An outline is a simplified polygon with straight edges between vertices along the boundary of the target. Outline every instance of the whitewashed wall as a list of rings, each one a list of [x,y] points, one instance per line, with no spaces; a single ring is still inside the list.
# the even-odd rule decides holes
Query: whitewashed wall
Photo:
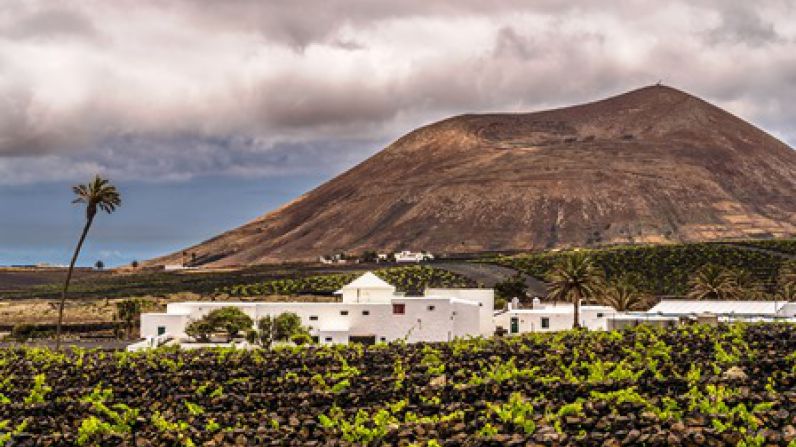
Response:
[[[255,321],[267,315],[274,317],[285,312],[294,312],[302,319],[302,325],[309,327],[311,335],[320,337],[322,332],[333,332],[348,331],[348,336],[375,336],[377,341],[390,341],[406,338],[409,342],[424,341],[447,341],[457,336],[478,335],[480,328],[480,308],[477,302],[458,301],[447,298],[394,298],[390,304],[372,303],[252,303],[230,302],[195,302],[173,303],[167,305],[167,314],[142,314],[142,336],[157,335],[157,326],[166,326],[168,335],[183,337],[185,326],[191,321],[198,320],[213,310],[233,306],[239,308]],[[393,304],[404,304],[406,312],[402,315],[393,314]]]
[[[490,336],[494,334],[495,328],[495,323],[493,318],[494,308],[494,289],[446,289],[430,288],[425,291],[426,296],[434,296],[454,298],[472,301],[479,303],[479,333],[484,336]]]

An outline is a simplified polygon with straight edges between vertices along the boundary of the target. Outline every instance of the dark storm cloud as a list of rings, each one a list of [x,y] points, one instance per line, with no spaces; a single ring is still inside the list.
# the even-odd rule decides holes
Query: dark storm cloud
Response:
[[[749,2],[740,4],[729,3],[720,9],[720,24],[708,32],[707,36],[710,43],[744,43],[754,47],[777,41],[781,38],[776,31],[773,23],[761,17],[754,3]]]
[[[76,11],[65,9],[45,9],[26,12],[26,4],[17,4],[13,6],[19,9],[16,14],[7,17],[0,28],[0,36],[12,39],[51,39],[75,37],[83,37],[90,38],[95,36],[96,30],[92,22],[84,15]]]
[[[794,143],[790,124],[796,116],[796,61],[796,11],[787,1],[749,3],[738,1],[659,2],[630,0],[611,2],[429,1],[374,2],[369,0],[289,1],[148,1],[144,0],[37,2],[12,0],[0,6],[0,184],[27,183],[48,179],[71,180],[100,170],[121,178],[176,180],[211,174],[266,176],[348,166],[409,129],[452,114],[486,111],[534,110],[592,100],[661,80],[714,102]]]

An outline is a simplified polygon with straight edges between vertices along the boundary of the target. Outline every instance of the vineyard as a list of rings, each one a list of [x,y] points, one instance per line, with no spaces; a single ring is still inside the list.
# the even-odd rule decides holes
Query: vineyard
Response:
[[[507,338],[461,340],[443,344],[396,344],[371,346],[288,348],[272,351],[193,350],[162,350],[134,353],[71,350],[64,354],[32,348],[0,350],[0,445],[69,445],[134,446],[304,445],[327,446],[370,445],[460,446],[543,444],[576,446],[667,445],[796,446],[796,332],[791,325],[686,326],[661,332],[644,326],[621,332],[575,331]]]
[[[318,275],[299,278],[292,278],[276,279],[258,283],[235,285],[218,289],[216,294],[227,294],[234,297],[242,297],[266,295],[328,294],[332,293],[359,276],[361,272],[353,273]],[[474,282],[463,276],[445,270],[424,266],[410,266],[383,269],[373,272],[387,282],[396,286],[399,291],[412,291],[419,292],[428,287],[459,288],[477,286]]]
[[[609,279],[624,275],[630,275],[639,288],[660,295],[682,295],[688,290],[688,281],[695,271],[705,264],[713,264],[723,267],[747,270],[757,279],[769,287],[773,284],[781,264],[788,259],[773,254],[745,249],[737,246],[702,243],[689,244],[652,246],[624,246],[601,249],[585,250],[598,266],[602,268]],[[568,256],[570,252],[547,252],[543,253],[496,258],[490,261],[517,269],[537,278],[544,278],[563,257]]]
[[[740,242],[739,245],[749,246],[763,249],[796,256],[796,239],[782,239],[778,240],[759,240],[755,241],[753,240]]]
[[[313,293],[329,294],[347,282],[364,272],[361,266],[338,267],[334,270],[310,266],[295,265],[291,266],[260,266],[231,271],[212,272],[148,272],[114,275],[102,275],[75,281],[70,288],[70,298],[120,298],[142,296],[166,296],[173,293],[190,292],[205,295],[227,293],[236,296]],[[382,269],[376,272],[400,290],[422,290],[425,286],[454,287],[475,286],[474,282],[460,275],[426,266],[409,266]],[[55,298],[59,297],[63,283],[56,283],[11,290],[0,290],[0,299]]]

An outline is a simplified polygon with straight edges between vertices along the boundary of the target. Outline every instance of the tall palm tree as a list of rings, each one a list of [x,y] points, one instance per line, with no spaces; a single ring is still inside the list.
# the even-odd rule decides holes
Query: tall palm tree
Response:
[[[648,300],[647,296],[641,292],[629,282],[621,278],[606,285],[602,292],[600,302],[605,305],[610,306],[618,311],[622,312],[626,311],[643,310]]]
[[[120,195],[115,186],[109,183],[108,179],[104,179],[97,175],[91,182],[74,186],[73,191],[77,197],[71,203],[84,203],[86,206],[86,221],[81,235],[72,257],[63,289],[59,307],[59,313],[56,334],[56,349],[60,349],[63,317],[65,301],[69,286],[73,273],[74,267],[85,239],[96,215],[98,210],[111,214],[121,203]]]
[[[548,296],[553,299],[559,299],[572,302],[574,307],[573,328],[580,328],[580,301],[597,295],[603,283],[603,272],[593,264],[592,259],[582,253],[576,253],[563,259],[548,275]]]
[[[722,300],[725,299],[735,299],[738,295],[738,289],[735,282],[730,274],[726,270],[716,265],[708,264],[700,268],[689,281],[690,291],[686,294],[690,298],[699,300],[708,299]]]

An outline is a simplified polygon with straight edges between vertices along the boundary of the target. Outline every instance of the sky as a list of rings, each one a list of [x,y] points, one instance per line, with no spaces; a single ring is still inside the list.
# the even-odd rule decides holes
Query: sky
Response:
[[[533,111],[599,99],[660,81],[706,99],[759,126],[793,146],[796,142],[796,2],[783,0],[751,2],[736,0],[613,1],[337,0],[210,1],[101,0],[4,0],[0,5],[0,264],[67,263],[83,223],[84,211],[71,203],[71,186],[99,174],[110,178],[123,194],[123,205],[115,214],[98,216],[78,264],[120,265],[174,251],[244,223],[300,195],[367,158],[413,128],[459,113]]]

